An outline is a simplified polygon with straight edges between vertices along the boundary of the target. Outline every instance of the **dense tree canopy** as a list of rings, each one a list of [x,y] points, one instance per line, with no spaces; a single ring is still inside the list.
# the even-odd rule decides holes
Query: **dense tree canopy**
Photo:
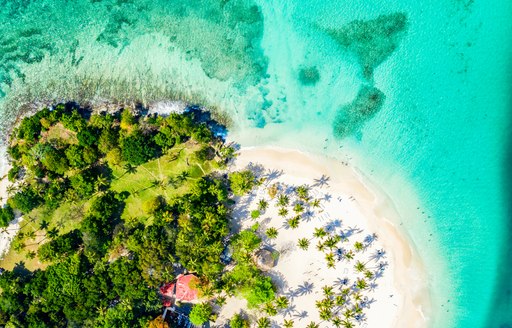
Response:
[[[30,238],[39,238],[32,256],[45,264],[46,268],[29,271],[20,264],[13,270],[0,273],[0,326],[17,327],[144,327],[162,323],[157,320],[162,308],[158,287],[185,271],[194,272],[198,277],[198,287],[205,295],[209,287],[217,291],[224,289],[237,293],[247,298],[251,306],[257,306],[274,298],[274,288],[269,278],[263,276],[251,261],[251,255],[259,246],[262,240],[252,231],[244,231],[232,239],[232,243],[238,250],[234,256],[237,263],[234,270],[226,273],[220,256],[229,244],[229,206],[233,201],[228,196],[229,189],[240,195],[250,190],[255,184],[254,175],[247,171],[232,174],[229,179],[217,174],[200,174],[188,179],[187,187],[174,195],[172,189],[180,186],[165,181],[176,181],[177,177],[161,176],[152,186],[159,185],[165,191],[140,200],[144,217],[122,217],[128,198],[138,198],[138,190],[121,191],[111,187],[112,181],[143,168],[139,166],[180,146],[178,153],[185,147],[192,148],[190,159],[199,163],[225,157],[217,154],[218,149],[231,157],[233,153],[216,138],[206,123],[198,121],[194,113],[173,114],[165,118],[136,116],[128,109],[119,114],[84,114],[84,110],[72,105],[60,105],[52,110],[45,109],[32,116],[24,118],[13,134],[8,151],[15,169],[10,176],[11,180],[20,182],[4,208],[0,209],[0,226],[6,226],[14,217],[14,209],[33,216],[62,211],[61,223],[39,221],[40,230]],[[212,309],[208,303],[195,305],[189,317],[194,324],[209,321]],[[247,327],[240,317],[240,327]],[[118,173],[121,168],[126,168],[126,173]],[[180,181],[187,180],[185,173]],[[113,175],[115,165],[118,171]]]
[[[6,227],[14,218],[14,214],[12,209],[10,205],[7,204],[7,205],[1,208],[0,209],[0,227]]]
[[[255,185],[255,177],[253,173],[249,170],[240,171],[234,172],[229,175],[229,178],[234,195],[240,196],[245,194],[252,189]]]

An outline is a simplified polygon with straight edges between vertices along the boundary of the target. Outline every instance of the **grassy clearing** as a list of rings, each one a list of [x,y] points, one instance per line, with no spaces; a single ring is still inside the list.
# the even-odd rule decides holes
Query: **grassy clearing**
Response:
[[[46,141],[54,139],[58,139],[62,140],[67,143],[72,144],[78,144],[78,140],[75,132],[66,129],[62,123],[58,123],[50,127],[48,131],[47,131],[42,134],[43,140],[44,141]]]
[[[179,146],[159,158],[138,166],[130,173],[123,164],[111,167],[112,171],[112,179],[110,189],[117,192],[127,191],[131,194],[126,200],[126,205],[121,218],[127,221],[139,220],[150,225],[151,220],[143,209],[145,202],[161,195],[168,201],[187,192],[192,182],[211,172],[216,166],[215,161],[207,161],[199,164],[194,158],[193,153],[200,148],[195,144],[190,142]],[[63,203],[57,210],[50,211],[43,207],[39,207],[26,216],[21,225],[20,232],[27,236],[32,233],[36,235],[35,240],[25,236],[23,241],[26,246],[21,252],[15,251],[12,247],[0,262],[0,267],[11,270],[18,263],[23,262],[25,267],[30,270],[44,269],[45,265],[38,260],[37,256],[33,259],[27,259],[27,253],[31,251],[37,252],[40,245],[49,240],[46,236],[46,231],[56,228],[60,235],[78,228],[94,197],[74,203]],[[47,229],[41,229],[41,224],[45,221],[49,224]]]
[[[145,202],[158,196],[162,196],[168,201],[176,197],[185,193],[189,190],[191,182],[195,181],[212,170],[213,164],[209,162],[199,164],[193,160],[193,152],[197,150],[197,146],[190,143],[176,149],[171,150],[168,154],[137,167],[135,171],[129,173],[124,166],[113,167],[113,175],[114,179],[111,185],[111,189],[118,192],[128,191],[130,195],[126,200],[126,205],[123,213],[122,218],[128,221],[138,218],[143,218],[147,217],[143,210],[143,206]]]

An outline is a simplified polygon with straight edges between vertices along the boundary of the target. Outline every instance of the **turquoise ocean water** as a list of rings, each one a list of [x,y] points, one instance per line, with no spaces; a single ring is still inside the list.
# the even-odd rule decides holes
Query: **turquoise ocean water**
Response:
[[[68,100],[97,103],[114,100],[132,103],[177,98],[199,101],[227,113],[233,123],[233,135],[245,145],[276,145],[312,151],[352,162],[391,196],[401,216],[400,226],[406,231],[426,265],[431,293],[435,327],[506,327],[512,325],[511,274],[509,190],[507,173],[510,144],[512,61],[512,2],[506,0],[378,1],[303,0],[266,2],[261,0],[118,1],[54,0],[25,1],[0,0],[0,111],[3,133],[19,112],[27,109],[29,103]]]

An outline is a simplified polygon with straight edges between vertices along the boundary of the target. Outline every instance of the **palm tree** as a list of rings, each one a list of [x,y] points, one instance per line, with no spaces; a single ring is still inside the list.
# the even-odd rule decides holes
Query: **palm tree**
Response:
[[[288,210],[284,207],[283,207],[279,209],[278,214],[278,215],[282,217],[286,217],[288,213]]]
[[[40,231],[41,230],[45,230],[49,227],[49,223],[45,220],[42,220],[39,226]]]
[[[216,298],[215,303],[220,307],[221,307],[226,304],[226,297],[222,296],[220,296]]]
[[[319,325],[318,324],[314,322],[310,322],[306,327],[307,328],[319,328]]]
[[[265,317],[262,317],[258,319],[256,323],[257,324],[257,328],[269,328],[271,327],[271,323],[269,318]]]
[[[334,259],[331,259],[327,261],[327,267],[330,268],[335,268],[335,263]]]
[[[360,242],[358,241],[354,243],[354,250],[357,252],[359,252],[363,250],[364,249],[364,245]]]
[[[360,273],[365,271],[366,269],[366,268],[365,264],[360,261],[357,261],[355,265],[354,266],[354,267],[356,271],[356,272]]]
[[[345,297],[349,295],[350,294],[350,290],[349,288],[345,288],[341,290],[341,295],[345,296]]]
[[[290,227],[290,228],[294,229],[298,228],[300,221],[298,217],[297,216],[293,218],[288,220],[288,224]]]
[[[343,315],[347,320],[353,317],[353,311],[349,309],[346,309],[343,314]]]
[[[6,189],[7,192],[10,197],[13,194],[17,191],[17,187],[13,185],[9,185]]]
[[[325,255],[326,262],[329,264],[330,263],[332,263],[334,266],[335,260],[334,253],[329,253]],[[332,267],[331,265],[330,267]]]
[[[325,246],[323,242],[322,244],[322,241],[318,241],[317,245],[316,246],[318,251],[322,251],[321,252],[325,250]]]
[[[303,185],[298,187],[297,186],[296,192],[298,197],[303,200],[307,200],[309,197],[308,193],[309,191],[309,187],[305,185]]]
[[[277,238],[278,234],[278,230],[276,228],[272,227],[266,230],[266,234],[269,239],[273,239]]]
[[[335,237],[330,237],[326,239],[325,244],[325,245],[330,249],[336,248],[338,243],[339,242],[341,237],[337,236],[333,236]]]
[[[271,303],[269,302],[265,304],[264,309],[264,310],[268,315],[273,316],[277,314],[277,310],[275,306]]]
[[[96,181],[96,185],[95,186],[96,190],[99,191],[103,190],[103,188],[107,187],[109,183],[107,178],[103,175],[101,175],[103,174],[99,175]]]
[[[320,207],[320,199],[315,199],[311,202],[311,206],[314,208],[316,208]]]
[[[127,174],[133,174],[137,172],[137,167],[132,165],[133,164],[128,163],[124,165],[124,168],[126,172],[124,173]]]
[[[322,287],[323,293],[325,297],[329,297],[333,295],[333,287],[331,286],[327,286],[327,285]]]
[[[320,319],[325,320],[329,320],[332,316],[332,310],[327,308],[320,310],[319,315]]]
[[[51,229],[47,231],[47,233],[49,238],[53,239],[58,236],[59,230],[55,227]]]
[[[187,171],[183,171],[176,177],[179,182],[181,183],[185,181],[190,175],[191,174]]]
[[[364,274],[366,278],[370,280],[374,278],[374,272],[373,274],[370,270],[366,270]]]
[[[260,200],[259,200],[258,204],[258,208],[260,211],[264,211],[266,210],[268,206],[268,202],[266,200],[262,199]]]
[[[346,319],[342,321],[342,326],[345,328],[353,328],[355,327],[354,324],[347,319]]]
[[[358,279],[356,283],[357,288],[361,290],[362,290],[366,289],[368,285],[366,281],[363,279]]]
[[[327,233],[326,232],[324,228],[316,228],[315,227],[313,236],[316,238],[321,238],[325,237]]]
[[[23,250],[26,246],[26,245],[23,241],[19,240],[21,241],[18,241],[14,243],[13,244],[13,249],[18,252],[22,252],[20,251]]]
[[[345,258],[350,261],[351,260],[354,258],[354,254],[352,250],[348,250],[350,251],[347,251],[344,255]]]
[[[338,317],[334,317],[332,320],[332,322],[333,326],[337,328],[341,327],[342,324],[342,320]]]
[[[289,300],[285,296],[281,296],[277,298],[276,301],[277,308],[282,309],[284,309],[288,307],[289,305]]]
[[[304,210],[304,205],[301,203],[296,203],[294,206],[293,210],[297,213],[302,213]]]
[[[338,306],[343,306],[346,302],[345,298],[341,295],[337,295],[335,298],[335,304]]]
[[[282,207],[287,206],[289,203],[289,197],[285,194],[280,194],[278,198],[278,205]]]
[[[292,320],[288,320],[284,319],[283,326],[285,328],[293,328],[294,324],[294,321]]]
[[[34,251],[30,251],[28,252],[27,252],[25,256],[26,256],[27,259],[34,259],[36,256],[36,252]]]
[[[304,250],[307,250],[309,246],[310,243],[308,239],[306,238],[302,238],[298,240],[298,247]]]

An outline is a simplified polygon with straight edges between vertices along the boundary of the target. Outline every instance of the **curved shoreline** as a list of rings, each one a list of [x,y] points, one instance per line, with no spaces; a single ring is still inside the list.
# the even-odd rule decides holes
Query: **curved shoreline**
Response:
[[[428,291],[425,268],[413,245],[407,238],[407,234],[394,225],[391,220],[399,217],[392,201],[381,189],[374,185],[357,169],[328,158],[303,152],[297,150],[274,147],[242,147],[240,155],[236,160],[238,166],[245,163],[256,162],[270,169],[279,169],[292,176],[313,179],[325,174],[331,178],[329,191],[336,193],[353,196],[359,210],[363,215],[369,229],[374,231],[379,235],[379,240],[390,254],[389,259],[391,264],[393,289],[397,292],[393,301],[397,306],[393,314],[383,310],[369,314],[368,327],[372,327],[372,323],[393,322],[389,327],[412,327],[423,328],[428,327],[432,324],[431,311],[431,298]]]

